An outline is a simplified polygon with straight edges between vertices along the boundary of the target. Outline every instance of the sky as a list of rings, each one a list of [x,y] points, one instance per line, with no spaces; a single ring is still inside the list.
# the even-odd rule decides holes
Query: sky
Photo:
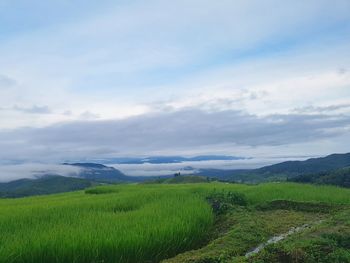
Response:
[[[136,1],[0,0],[0,165],[30,163],[59,163],[63,161],[110,158],[124,156],[223,154],[250,157],[256,160],[267,158],[301,158],[307,156],[320,156],[335,152],[349,152],[350,130],[350,0],[271,1],[241,0],[206,1],[192,0],[162,1],[158,0]]]

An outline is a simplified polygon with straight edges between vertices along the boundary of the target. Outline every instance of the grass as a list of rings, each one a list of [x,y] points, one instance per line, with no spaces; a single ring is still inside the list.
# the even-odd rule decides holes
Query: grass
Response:
[[[209,205],[197,197],[182,191],[172,193],[161,189],[155,192],[148,189],[124,189],[115,194],[105,194],[95,195],[80,193],[69,194],[46,197],[17,200],[2,200],[0,205],[2,212],[0,218],[0,262],[123,262],[140,262],[155,261],[172,256],[190,247],[196,246],[203,239],[205,232],[212,223],[213,217]]]
[[[165,263],[212,263],[231,262],[235,259],[235,262],[245,262],[244,254],[265,241],[276,233],[282,233],[287,231],[291,228],[306,223],[311,222],[317,218],[317,215],[295,211],[276,210],[267,212],[243,209],[239,211],[236,210],[226,215],[224,220],[228,227],[224,233],[202,248],[198,250],[189,251],[171,259],[163,261]]]
[[[282,243],[271,245],[254,258],[254,262],[267,263],[290,262],[317,262],[321,263],[325,262],[338,263],[345,263],[350,262],[350,210],[348,209],[330,217],[318,226],[310,229],[298,235],[294,236]]]
[[[63,262],[124,262],[157,262],[191,249],[203,246],[208,237],[207,233],[213,233],[212,228],[215,216],[207,200],[208,196],[227,196],[233,199],[232,195],[219,193],[237,192],[246,197],[247,208],[238,208],[231,213],[220,216],[228,227],[224,232],[231,233],[216,244],[223,249],[220,253],[226,257],[242,254],[247,248],[269,236],[272,232],[282,230],[290,224],[281,224],[286,221],[295,223],[307,221],[310,217],[305,213],[291,211],[286,214],[279,211],[272,212],[258,211],[252,207],[268,202],[281,199],[295,201],[322,202],[330,204],[350,204],[350,190],[334,187],[303,185],[292,183],[272,183],[253,186],[218,183],[205,183],[201,184],[155,184],[103,186],[78,192],[18,199],[0,199],[0,262],[20,263]],[[237,250],[231,252],[225,249],[224,242]],[[271,226],[274,218],[280,219],[281,225]],[[211,253],[218,253],[213,244],[210,249]],[[241,237],[246,237],[245,242],[237,240]],[[232,225],[238,226],[235,230],[231,229]]]

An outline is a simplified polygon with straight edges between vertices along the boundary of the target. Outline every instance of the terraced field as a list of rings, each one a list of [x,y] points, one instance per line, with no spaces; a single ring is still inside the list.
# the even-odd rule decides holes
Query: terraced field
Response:
[[[341,236],[333,237],[343,241],[332,246],[333,258],[350,259],[346,253],[350,234],[349,219],[346,217],[350,203],[350,191],[342,188],[280,183],[265,184],[253,186],[217,183],[203,183],[199,184],[157,185],[123,185],[105,186],[72,193],[17,199],[0,199],[0,262],[77,262],[159,262],[163,260],[170,262],[279,262],[280,256],[293,255],[294,247],[298,249],[300,258],[313,244],[307,235],[312,235],[316,243],[323,238],[325,229],[334,234],[338,228],[342,230]],[[248,258],[243,255],[274,235],[286,232],[292,227],[314,222],[323,220],[321,224],[300,234],[305,235],[303,239],[288,238],[272,250],[270,245],[258,254]],[[313,258],[322,257],[322,248]]]

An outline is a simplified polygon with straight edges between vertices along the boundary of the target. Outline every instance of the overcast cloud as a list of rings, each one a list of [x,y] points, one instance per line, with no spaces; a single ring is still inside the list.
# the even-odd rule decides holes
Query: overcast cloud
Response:
[[[174,152],[187,152],[191,150],[207,147],[207,150],[218,148],[222,145],[229,145],[233,148],[226,150],[234,153],[235,147],[246,146],[250,147],[269,146],[277,146],[310,142],[333,138],[349,134],[350,124],[350,116],[342,114],[277,114],[260,117],[242,112],[230,110],[211,112],[190,108],[176,111],[148,114],[121,120],[95,121],[78,121],[58,124],[42,128],[23,128],[0,132],[0,147],[7,150],[0,154],[1,160],[14,159],[30,161],[34,160],[39,161],[44,159],[49,161],[71,159],[77,160],[90,157],[103,158],[124,155],[148,155],[162,152],[170,155]]]

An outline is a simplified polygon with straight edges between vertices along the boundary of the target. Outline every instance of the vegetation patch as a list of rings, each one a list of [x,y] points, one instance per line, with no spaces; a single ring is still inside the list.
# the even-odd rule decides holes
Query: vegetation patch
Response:
[[[112,186],[100,186],[98,187],[90,188],[85,190],[85,193],[88,194],[104,194],[117,193],[121,190],[117,188]]]
[[[236,206],[246,206],[248,202],[244,194],[236,192],[230,191],[220,190],[222,191],[214,191],[208,195],[206,199],[210,204],[212,206],[213,210],[216,215],[225,213],[229,210],[231,210]]]
[[[203,183],[209,183],[210,181],[211,180],[207,177],[195,175],[188,175],[184,176],[182,175],[178,175],[170,178],[160,178],[154,179],[147,181],[143,182],[143,184],[184,184]]]
[[[320,221],[342,212],[349,207],[343,203],[349,203],[349,199],[344,199],[348,194],[348,190],[332,187],[316,187],[308,185],[300,185],[280,183],[273,183],[255,186],[233,185],[226,184],[221,191],[218,188],[213,194],[209,194],[208,200],[216,205],[212,208],[218,207],[217,219],[215,227],[220,230],[216,232],[217,236],[212,236],[213,239],[205,246],[199,249],[186,252],[175,257],[164,261],[168,263],[178,263],[183,262],[191,263],[255,262],[319,262],[317,261],[300,261],[296,260],[288,261],[284,258],[279,257],[276,261],[269,261],[271,258],[266,258],[262,261],[262,258],[256,257],[249,258],[244,256],[249,252],[272,237],[286,233],[291,233],[290,236],[299,236],[299,231],[291,231],[291,229],[301,229],[301,233],[319,225]],[[334,247],[338,249],[332,260],[328,257],[326,262],[349,262],[347,261],[332,261],[335,257],[339,257],[343,260],[347,252],[337,242]],[[231,201],[225,197],[232,195],[233,197],[237,192],[243,194],[245,202],[240,205],[231,205],[236,203]],[[328,189],[330,193],[337,193],[332,196],[325,196]],[[277,195],[286,199],[276,200]],[[285,239],[289,241],[289,234]],[[298,250],[292,252],[297,255]],[[269,249],[274,246],[269,246],[265,249]],[[323,198],[317,198],[322,194]],[[224,209],[220,209],[223,203]],[[270,256],[276,256],[272,252]],[[278,242],[275,246],[280,246]],[[232,189],[236,189],[231,193]],[[344,243],[343,239],[339,239]]]
[[[267,262],[271,263],[284,262],[315,262],[326,263],[330,262],[335,263],[343,263],[350,262],[350,210],[346,210],[333,216],[318,226],[288,239],[284,242],[266,247],[262,252],[251,260],[251,262]]]
[[[327,184],[350,188],[350,167],[347,167],[339,169],[332,171],[328,171],[324,172],[307,174],[303,174],[293,178],[289,178],[289,181],[292,181],[302,183],[307,183],[318,184],[322,185]]]
[[[296,226],[316,220],[316,216],[312,214],[306,214],[301,212],[280,210],[265,212],[252,210],[251,212],[243,207],[240,211],[236,210],[226,215],[227,220],[231,223],[228,231],[211,242],[206,246],[198,250],[189,251],[174,258],[164,261],[168,263],[203,263],[220,262],[245,261],[245,254],[276,233],[283,233]]]
[[[343,205],[339,205],[323,203],[305,202],[300,202],[284,200],[273,200],[275,201],[268,202],[264,204],[259,204],[259,205],[255,207],[259,210],[263,210],[263,211],[280,209],[287,210],[291,210],[307,212],[322,213],[329,213],[340,210],[341,209],[345,207]]]

